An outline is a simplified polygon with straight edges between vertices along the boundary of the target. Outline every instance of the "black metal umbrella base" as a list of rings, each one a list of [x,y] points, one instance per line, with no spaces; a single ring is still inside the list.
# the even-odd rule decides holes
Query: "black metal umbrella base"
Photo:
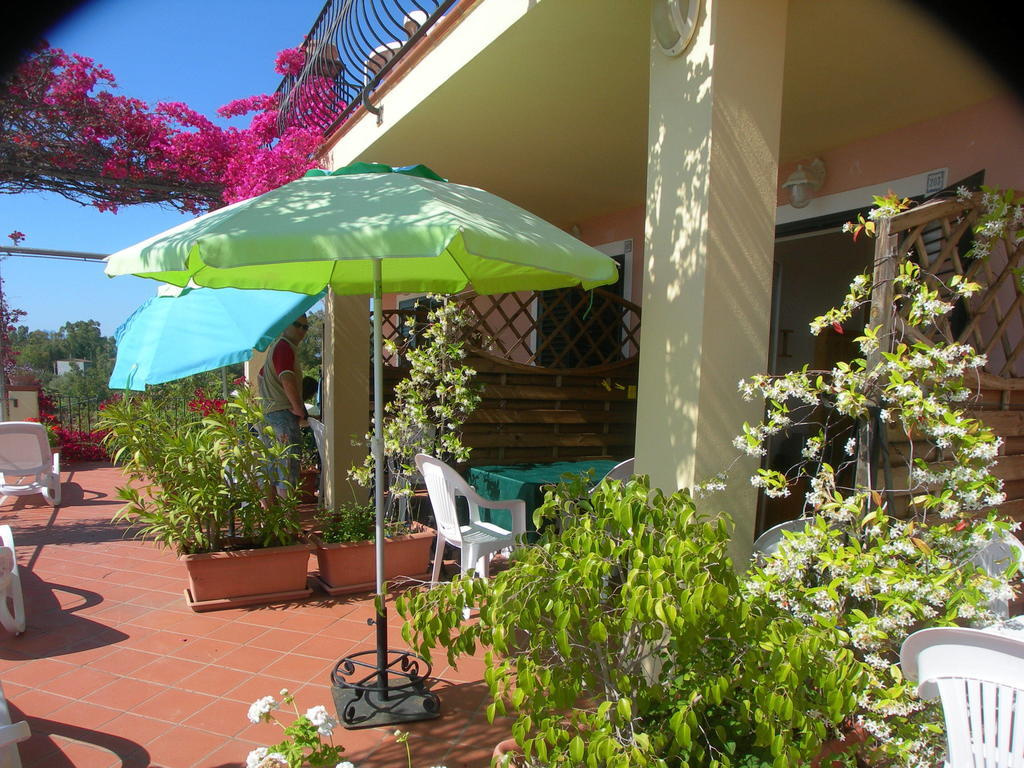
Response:
[[[425,686],[431,671],[429,663],[421,657],[408,651],[388,650],[383,659],[376,649],[354,653],[338,661],[331,673],[332,694],[340,722],[346,729],[355,729],[398,724],[436,718],[440,716],[440,700]]]

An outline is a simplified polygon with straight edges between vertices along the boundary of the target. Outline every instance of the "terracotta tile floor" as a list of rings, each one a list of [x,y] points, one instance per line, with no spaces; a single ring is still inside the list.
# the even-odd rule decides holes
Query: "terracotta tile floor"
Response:
[[[13,527],[25,595],[29,629],[19,638],[0,631],[0,675],[14,719],[28,719],[33,736],[19,747],[24,766],[95,768],[142,766],[225,768],[242,765],[251,748],[276,742],[279,729],[246,721],[248,704],[285,686],[294,692],[301,711],[318,703],[333,708],[328,677],[335,661],[351,650],[373,648],[373,629],[364,622],[372,609],[368,595],[334,599],[317,592],[303,602],[196,614],[186,607],[183,596],[185,574],[173,553],[127,537],[110,519],[120,505],[113,492],[122,476],[107,464],[81,464],[63,472],[64,504],[54,512],[37,496],[8,500],[0,509],[0,523]],[[468,659],[457,669],[434,658],[435,689],[442,702],[442,718],[408,725],[414,767],[481,768],[489,765],[492,746],[508,735],[508,723],[489,725],[483,713],[487,698],[479,659]],[[393,727],[348,731],[340,728],[334,733],[357,768],[401,768],[407,764],[404,747],[394,744]],[[399,621],[392,612],[392,645],[400,644]]]

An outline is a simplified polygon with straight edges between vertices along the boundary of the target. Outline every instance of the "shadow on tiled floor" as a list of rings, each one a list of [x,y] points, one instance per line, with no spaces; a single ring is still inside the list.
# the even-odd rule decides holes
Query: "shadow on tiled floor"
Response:
[[[336,660],[353,650],[373,648],[373,629],[365,622],[373,607],[368,595],[333,599],[318,592],[304,602],[195,614],[183,602],[184,570],[171,552],[125,537],[123,528],[109,523],[120,504],[113,489],[123,481],[118,471],[106,464],[82,464],[64,472],[64,503],[55,513],[38,497],[19,498],[0,507],[0,524],[12,525],[22,574],[29,626],[25,634],[16,638],[0,631],[0,677],[15,719],[27,719],[34,735],[19,746],[24,766],[95,768],[142,766],[224,768],[243,765],[250,749],[277,741],[279,730],[268,724],[251,725],[245,717],[249,703],[264,695],[277,695],[282,687],[294,691],[300,711],[320,703],[331,707],[329,675]],[[480,659],[467,659],[454,670],[443,658],[433,660],[443,715],[437,720],[407,725],[414,767],[485,768],[494,744],[508,735],[507,725],[489,725],[483,713],[487,700]],[[392,727],[334,733],[357,768],[399,768],[408,765],[404,746],[395,744]],[[396,625],[391,643],[400,642]]]

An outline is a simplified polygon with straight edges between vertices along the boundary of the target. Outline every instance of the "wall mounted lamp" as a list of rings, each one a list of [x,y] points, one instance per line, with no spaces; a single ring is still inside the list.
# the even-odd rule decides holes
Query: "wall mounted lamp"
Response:
[[[703,0],[654,0],[652,11],[652,26],[657,45],[664,54],[670,56],[678,56],[686,50],[694,38],[700,11]]]
[[[824,163],[820,159],[816,158],[806,166],[798,164],[796,169],[781,186],[788,191],[790,203],[794,208],[804,208],[813,197],[815,193],[822,185],[825,178],[826,171]]]

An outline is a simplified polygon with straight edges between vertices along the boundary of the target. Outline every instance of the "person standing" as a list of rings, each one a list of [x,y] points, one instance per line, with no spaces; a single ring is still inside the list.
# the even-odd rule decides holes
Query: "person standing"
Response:
[[[272,429],[277,440],[289,446],[287,456],[277,469],[278,481],[275,486],[279,495],[284,496],[290,488],[297,487],[299,475],[299,447],[302,442],[301,427],[306,424],[308,416],[302,396],[303,377],[298,357],[298,347],[310,326],[304,313],[283,331],[281,336],[268,350],[265,361],[258,374],[258,391],[262,401],[265,421]]]

